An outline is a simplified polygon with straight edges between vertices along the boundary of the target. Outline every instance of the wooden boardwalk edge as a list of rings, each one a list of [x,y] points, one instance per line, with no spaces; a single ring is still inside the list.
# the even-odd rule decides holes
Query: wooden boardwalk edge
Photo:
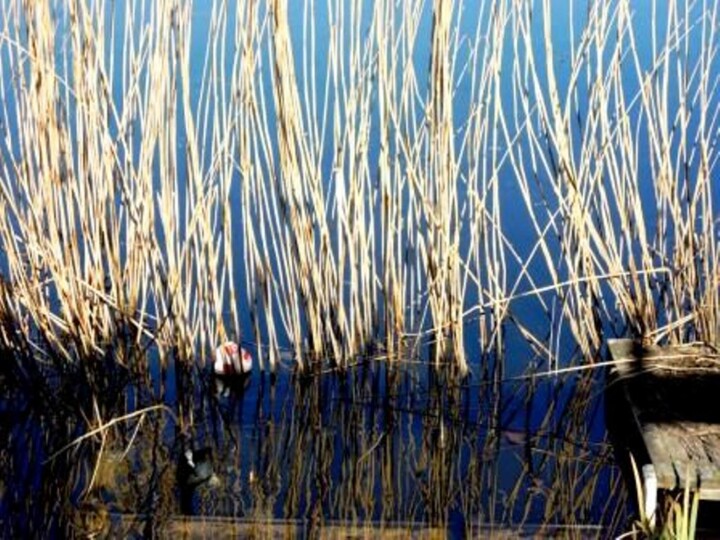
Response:
[[[610,371],[609,384],[620,384],[634,423],[640,433],[653,468],[645,470],[645,491],[652,490],[654,481],[657,489],[680,490],[687,485],[703,499],[720,500],[720,424],[707,409],[694,411],[691,407],[695,400],[701,409],[704,403],[713,403],[715,392],[720,402],[720,356],[712,349],[698,345],[671,347],[643,346],[631,340],[608,340],[608,348],[614,364]]]

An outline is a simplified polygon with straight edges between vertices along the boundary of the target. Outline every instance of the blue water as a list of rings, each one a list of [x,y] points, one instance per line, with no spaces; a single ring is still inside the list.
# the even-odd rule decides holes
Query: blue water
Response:
[[[522,336],[520,325],[545,342],[565,365],[578,359],[577,343],[560,319],[562,301],[548,293],[546,311],[535,297],[514,301],[511,314],[518,323],[504,327],[505,349],[495,358],[482,354],[477,316],[469,317],[463,330],[473,376],[459,388],[434,384],[425,366],[402,369],[398,386],[387,386],[385,364],[351,370],[346,379],[329,376],[297,384],[283,368],[274,384],[268,375],[253,374],[248,387],[217,395],[215,383],[203,369],[184,378],[172,364],[161,370],[151,350],[149,383],[110,389],[101,410],[105,419],[160,402],[193,418],[192,444],[211,447],[221,486],[193,493],[192,508],[177,508],[178,491],[171,477],[180,455],[178,425],[171,415],[147,415],[139,440],[131,438],[136,422],[120,423],[105,453],[124,452],[129,477],[89,494],[84,493],[100,448],[95,438],[47,463],[50,454],[94,425],[92,399],[79,391],[69,410],[57,410],[32,395],[10,393],[16,381],[5,379],[0,409],[1,468],[5,479],[0,486],[0,524],[17,536],[64,532],[64,516],[86,498],[107,506],[114,515],[137,514],[140,521],[157,520],[180,511],[250,520],[261,516],[302,521],[305,528],[317,513],[327,522],[380,522],[447,523],[452,534],[460,537],[477,523],[516,527],[578,523],[596,524],[615,534],[626,526],[626,495],[605,434],[601,373],[590,377],[519,379],[528,369],[547,370],[548,360]],[[327,193],[333,190],[333,93],[326,90],[331,22],[338,23],[339,5],[291,1],[290,21],[301,103],[310,96],[310,108],[300,110],[306,126],[321,119],[325,105],[329,110],[320,160]],[[636,38],[639,75],[630,56],[622,63],[624,87],[619,89],[629,105],[627,118],[636,129],[637,179],[650,239],[654,238],[657,206],[653,181],[657,167],[646,158],[650,139],[638,96],[643,83],[660,84],[653,42],[663,40],[668,17],[666,3],[637,0],[628,3]],[[470,167],[469,154],[479,160],[505,159],[498,172],[500,223],[518,258],[507,255],[507,284],[515,284],[525,264],[532,279],[521,278],[516,293],[551,284],[550,270],[537,254],[530,261],[537,237],[522,201],[508,152],[529,156],[530,143],[522,137],[512,145],[505,141],[463,155],[461,169]],[[206,51],[213,34],[213,2],[196,1],[192,6],[191,77],[190,98],[196,120],[225,106],[234,81],[218,89],[220,98],[202,101]],[[552,2],[553,66],[563,101],[571,75],[570,49],[580,45],[581,31],[596,0]],[[478,28],[485,28],[494,11],[482,2],[458,2],[458,66],[481,60],[483,51],[470,48]],[[671,54],[670,65],[694,65],[703,33],[719,23],[711,18],[712,2],[691,2],[686,15],[683,1],[679,11],[689,20],[692,39]],[[428,90],[432,1],[421,2],[418,36],[410,53],[422,99]],[[507,32],[503,46],[501,98],[509,119],[521,109],[511,57],[527,53]],[[457,122],[456,148],[460,146],[475,97],[469,73],[457,74],[452,111]],[[125,2],[109,3],[105,16],[106,32],[114,31],[117,39],[105,49],[106,63],[122,57]],[[531,44],[536,54],[540,87],[547,88],[541,1],[534,1]],[[582,75],[577,83],[572,137],[583,140],[591,82]],[[257,83],[265,92],[270,120],[274,120],[271,57],[264,43]],[[1,159],[20,159],[21,149],[12,141],[18,118],[3,113]],[[235,5],[226,8],[224,64],[217,69],[233,72]],[[245,290],[239,293],[242,343],[258,355]],[[540,172],[531,197],[550,214],[557,209],[545,173]],[[362,2],[357,38],[370,40],[373,2]],[[244,255],[242,212],[232,216],[236,262]],[[669,85],[668,115],[673,121],[682,96],[678,80]],[[234,209],[248,203],[241,194],[242,177],[235,171],[229,200]],[[178,207],[185,206],[186,159],[178,159]],[[590,480],[597,482],[592,495],[575,509],[569,503]],[[180,111],[177,136],[177,154],[186,156],[188,143]],[[131,24],[138,39],[152,7],[149,1]],[[624,320],[602,320],[605,335],[625,334]],[[115,103],[121,104],[123,73],[109,73]],[[380,151],[377,133],[371,131],[367,163],[376,164]],[[202,170],[211,168],[211,129],[203,144]],[[714,115],[720,108],[720,96],[711,83],[708,109]],[[468,225],[461,227],[460,251],[465,254],[472,243]],[[246,265],[236,264],[232,278],[239,287],[246,281]],[[5,79],[11,80],[7,59],[12,43],[0,47]],[[701,161],[695,156],[686,172],[690,189]],[[611,45],[600,58],[589,58],[590,67],[610,62]],[[548,243],[558,259],[562,244],[551,230]],[[55,6],[61,30],[67,23],[66,5]],[[336,27],[347,43],[352,37],[347,19]],[[697,114],[690,116],[688,132],[696,133],[700,120]],[[338,234],[338,220],[328,215],[332,235]],[[720,204],[720,190],[713,185],[712,205]],[[621,517],[604,513],[609,500]],[[56,40],[59,46],[71,38],[60,31]],[[466,299],[466,309],[478,303],[471,293]],[[9,93],[6,111],[13,111],[16,105]],[[309,73],[306,62],[315,60],[317,71]],[[129,157],[138,161],[138,140]],[[0,269],[7,275],[7,262],[0,255]],[[560,281],[568,278],[568,270],[560,267]],[[424,111],[418,106],[417,121],[424,122]],[[704,119],[717,131],[715,116]],[[458,192],[464,196],[468,188],[459,181]],[[651,18],[656,20],[656,36],[652,36]],[[547,99],[529,92],[531,101]],[[673,156],[681,142],[673,138]],[[120,128],[111,119],[111,134]],[[714,57],[712,74],[720,71]]]

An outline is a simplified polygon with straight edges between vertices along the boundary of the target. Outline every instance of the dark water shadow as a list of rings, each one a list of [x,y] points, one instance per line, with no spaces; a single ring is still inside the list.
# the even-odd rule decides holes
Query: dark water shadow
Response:
[[[385,362],[371,362],[344,373],[298,379],[288,372],[273,376],[257,374],[229,386],[198,369],[174,372],[177,400],[176,407],[159,406],[152,388],[130,383],[104,399],[100,414],[107,429],[48,459],[56,450],[100,425],[97,417],[83,412],[55,414],[27,403],[18,410],[8,410],[23,401],[7,393],[0,414],[3,455],[0,506],[3,531],[17,538],[55,532],[64,535],[107,534],[126,537],[208,534],[214,536],[270,534],[314,536],[321,531],[330,535],[425,534],[441,531],[455,537],[500,531],[545,535],[609,536],[626,530],[629,518],[624,487],[606,437],[601,379],[590,374],[563,378],[527,378],[503,382],[463,381],[423,368],[389,369]],[[129,411],[137,414],[125,420],[118,418]]]

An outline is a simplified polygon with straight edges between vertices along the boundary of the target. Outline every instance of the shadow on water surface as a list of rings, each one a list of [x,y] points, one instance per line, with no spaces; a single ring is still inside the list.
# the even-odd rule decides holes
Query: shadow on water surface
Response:
[[[0,411],[2,444],[0,506],[4,531],[14,536],[74,535],[154,536],[207,534],[212,536],[291,535],[368,536],[372,534],[461,537],[481,531],[544,534],[560,531],[579,536],[613,536],[628,524],[625,490],[605,435],[601,377],[586,375],[561,378],[529,377],[495,384],[473,379],[459,385],[426,369],[387,369],[385,362],[372,362],[344,374],[299,379],[283,372],[275,377],[254,373],[246,383],[227,388],[204,372],[188,373],[185,382],[195,391],[185,394],[175,410],[187,410],[182,426],[170,407],[145,409],[154,400],[144,385],[115,389],[115,401],[105,396],[102,412],[79,414],[39,407],[19,395],[9,394]],[[139,413],[118,422],[103,421],[106,429],[54,456],[58,449],[99,426],[97,417],[117,418],[133,409]]]

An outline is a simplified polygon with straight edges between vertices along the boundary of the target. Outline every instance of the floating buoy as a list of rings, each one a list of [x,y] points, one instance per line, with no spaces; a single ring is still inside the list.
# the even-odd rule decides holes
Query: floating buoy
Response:
[[[242,375],[249,374],[252,369],[252,357],[250,353],[233,341],[228,341],[216,348],[215,353],[214,372],[218,375],[225,376]]]

